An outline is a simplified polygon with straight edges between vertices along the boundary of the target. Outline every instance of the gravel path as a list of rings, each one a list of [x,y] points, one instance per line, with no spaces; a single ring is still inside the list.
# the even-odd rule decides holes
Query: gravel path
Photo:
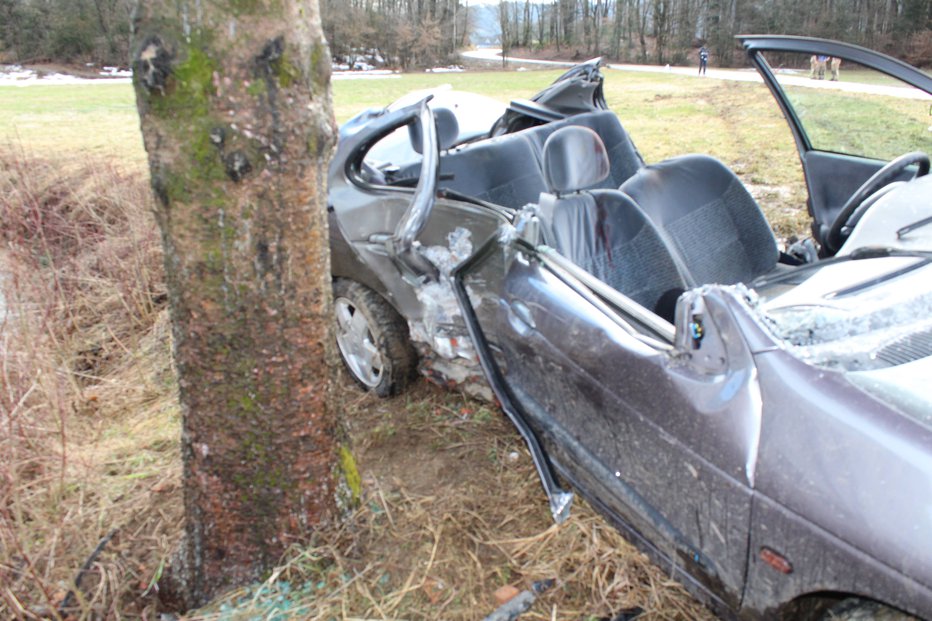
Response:
[[[914,88],[825,80],[813,80],[808,77],[808,72],[790,70],[780,71],[780,83],[818,89],[838,90],[848,92],[882,95],[911,99],[926,100],[932,101],[932,96]],[[607,68],[613,70],[673,74],[693,77],[697,79],[713,79],[748,82],[762,82],[762,78],[755,69],[720,69],[708,68],[706,76],[699,76],[697,67],[619,64],[607,64]],[[461,56],[468,59],[502,63],[501,49],[484,48],[460,52]],[[550,61],[508,57],[508,60],[525,64],[534,64],[558,67],[571,67],[578,63],[569,61]]]

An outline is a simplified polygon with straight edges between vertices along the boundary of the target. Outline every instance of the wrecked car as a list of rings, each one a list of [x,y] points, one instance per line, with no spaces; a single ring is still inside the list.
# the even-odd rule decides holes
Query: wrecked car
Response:
[[[575,489],[701,600],[723,617],[749,619],[932,619],[932,292],[932,176],[929,171],[932,77],[899,61],[854,45],[787,36],[741,36],[740,41],[785,115],[797,144],[809,194],[812,240],[782,253],[760,207],[733,172],[715,158],[694,154],[646,164],[616,115],[605,108],[598,60],[576,67],[532,100],[462,110],[462,96],[420,95],[354,118],[344,127],[328,179],[336,329],[340,352],[355,381],[383,396],[401,389],[416,364],[434,377],[498,401],[528,445],[556,520],[566,519]],[[838,83],[813,79],[807,69],[812,55],[843,59]],[[854,115],[899,114],[888,123],[858,127],[839,121],[838,110]]]

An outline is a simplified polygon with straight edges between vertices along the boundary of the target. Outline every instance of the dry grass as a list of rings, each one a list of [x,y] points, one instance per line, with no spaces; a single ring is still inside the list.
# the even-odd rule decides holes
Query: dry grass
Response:
[[[159,241],[148,210],[149,191],[141,176],[128,176],[100,161],[68,166],[6,150],[0,153],[0,257],[3,267],[2,294],[10,311],[3,321],[0,346],[0,618],[55,618],[63,616],[122,618],[138,612],[134,596],[151,577],[176,534],[179,519],[177,438],[178,418],[170,356]],[[90,558],[99,541],[116,532],[97,556]],[[73,583],[85,563],[80,590]]]
[[[347,416],[365,476],[362,506],[347,524],[321,532],[310,547],[294,550],[287,560],[265,583],[233,593],[188,618],[203,621],[251,619],[424,619],[475,620],[497,608],[492,592],[507,583],[524,590],[537,580],[556,579],[556,583],[521,619],[610,619],[624,610],[642,607],[645,619],[712,619],[711,615],[581,501],[566,524],[554,525],[529,456],[510,424],[499,413],[423,383],[407,401],[380,402],[366,396],[348,404]]]
[[[66,165],[8,150],[0,153],[0,228],[3,295],[10,310],[0,334],[0,618],[31,619],[155,618],[152,584],[181,531],[179,419],[158,239],[149,211],[149,193],[142,173],[127,174],[100,161]],[[581,502],[568,523],[553,527],[542,491],[520,438],[499,413],[422,382],[409,396],[381,402],[350,389],[342,399],[364,479],[363,501],[352,520],[320,530],[308,547],[293,550],[265,584],[237,592],[190,618],[213,619],[293,618],[476,619],[494,609],[493,590],[507,583],[524,588],[535,580],[555,578],[557,582],[522,619],[596,619],[638,605],[654,619],[696,619],[709,615]]]

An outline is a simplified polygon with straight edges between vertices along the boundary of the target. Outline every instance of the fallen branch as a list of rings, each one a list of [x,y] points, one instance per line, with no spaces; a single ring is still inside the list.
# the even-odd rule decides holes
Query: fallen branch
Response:
[[[67,616],[67,609],[73,606],[76,595],[76,590],[80,590],[82,580],[107,545],[120,529],[117,528],[112,530],[104,537],[103,537],[87,559],[76,576],[74,582],[74,588],[68,591],[65,597],[59,607],[58,614],[63,618]]]

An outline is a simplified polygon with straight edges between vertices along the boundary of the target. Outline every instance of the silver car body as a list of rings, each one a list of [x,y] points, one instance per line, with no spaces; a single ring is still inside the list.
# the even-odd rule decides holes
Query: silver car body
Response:
[[[567,107],[567,80],[558,98],[513,104],[485,134],[458,135],[449,146],[439,139],[429,98],[393,106],[352,121],[344,131],[329,176],[334,276],[357,280],[380,294],[409,322],[411,337],[446,377],[494,396],[528,442],[556,520],[566,517],[572,497],[559,481],[566,481],[722,616],[746,618],[803,618],[846,596],[864,597],[925,618],[932,618],[932,267],[932,227],[921,223],[932,215],[932,176],[913,178],[915,164],[894,171],[895,185],[846,228],[846,242],[820,261],[775,271],[748,283],[698,283],[683,292],[668,320],[635,302],[546,245],[536,205],[504,204],[467,195],[469,188],[449,189],[457,156],[503,152],[517,144],[539,155],[541,127],[602,122],[601,79],[591,64],[569,77],[584,83],[585,105]],[[816,238],[822,242],[845,198],[886,163],[816,150],[800,125],[794,131],[807,177]],[[800,123],[763,52],[836,55],[896,76],[930,94],[932,78],[884,56],[840,43],[792,37],[743,37],[742,41],[793,125]],[[402,153],[410,144],[380,147],[395,160],[386,164],[370,154],[383,138],[411,125],[419,126],[412,149],[417,174],[406,184]],[[519,197],[526,185],[499,194]]]

